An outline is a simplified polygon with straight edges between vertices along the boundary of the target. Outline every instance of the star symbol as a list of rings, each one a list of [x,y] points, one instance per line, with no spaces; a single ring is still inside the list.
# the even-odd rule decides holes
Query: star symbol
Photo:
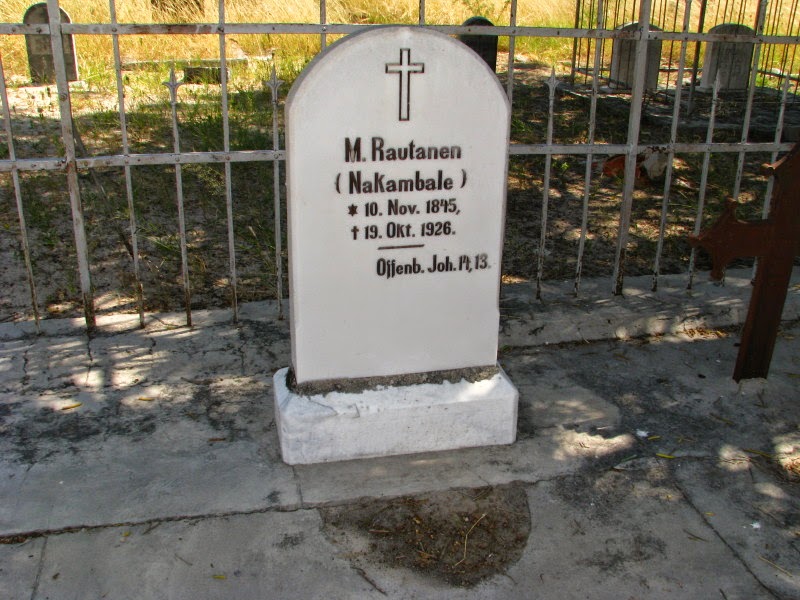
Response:
[[[348,211],[350,216],[354,216],[357,214],[358,210],[356,204],[352,204],[348,207]]]

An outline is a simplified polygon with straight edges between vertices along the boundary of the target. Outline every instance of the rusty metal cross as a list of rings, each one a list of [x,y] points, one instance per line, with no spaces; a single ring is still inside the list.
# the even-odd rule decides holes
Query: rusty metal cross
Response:
[[[742,379],[767,377],[794,263],[794,257],[800,254],[800,144],[796,144],[788,154],[775,164],[765,166],[765,171],[774,177],[774,193],[768,219],[755,221],[745,221],[735,218],[736,201],[729,201],[723,213],[714,225],[697,236],[690,236],[690,244],[704,248],[710,253],[713,261],[712,278],[721,280],[725,267],[735,258],[758,257],[758,265],[747,317],[742,331],[740,347],[733,377],[737,382]]]

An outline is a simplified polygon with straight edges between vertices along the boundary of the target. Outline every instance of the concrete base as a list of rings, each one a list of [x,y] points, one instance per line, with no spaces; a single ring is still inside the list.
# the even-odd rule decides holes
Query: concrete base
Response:
[[[286,382],[288,368],[278,370],[274,377],[276,417],[283,461],[289,464],[304,464],[481,446],[514,443],[516,436],[518,392],[502,369],[494,377],[473,383],[463,380],[457,383],[425,384],[381,388],[360,393],[345,393],[333,392],[325,395],[301,396],[289,391]]]

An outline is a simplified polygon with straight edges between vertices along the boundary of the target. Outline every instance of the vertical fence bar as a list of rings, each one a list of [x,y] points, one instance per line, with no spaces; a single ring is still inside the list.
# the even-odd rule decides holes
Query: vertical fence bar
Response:
[[[656,25],[662,29],[666,29],[667,9],[667,2],[662,0],[661,5],[661,9],[660,13],[658,17],[660,21]]]
[[[670,40],[669,49],[668,68],[665,87],[669,88],[670,84],[673,62],[675,40]],[[677,25],[678,13],[677,6],[674,12],[672,24],[672,30],[674,31]],[[688,29],[686,25],[686,17],[688,2],[684,9],[684,33],[688,33]],[[677,89],[681,85],[680,80],[676,79],[675,85]]]
[[[138,242],[138,229],[134,201],[131,167],[126,162],[124,170],[130,234],[137,309],[139,314],[140,327],[145,327],[143,289],[140,273]],[[123,154],[127,157],[130,153],[125,106],[124,85],[122,75],[121,56],[119,46],[119,35],[113,32],[112,37],[118,104],[121,132]],[[115,0],[109,0],[110,16],[112,31],[116,29],[117,21]]]
[[[693,232],[695,236],[699,235],[702,224],[710,158],[711,150],[705,150],[703,156],[700,185],[698,195],[698,203],[696,217]],[[706,143],[710,145],[713,141],[713,134],[715,125],[716,113],[720,83],[719,73],[714,84],[711,106],[708,125],[706,136]],[[690,253],[687,289],[692,289],[695,270],[696,250],[693,246]]]
[[[785,77],[782,86],[781,102],[777,119],[776,130],[774,140],[776,145],[780,143],[783,135],[783,131],[785,111],[788,98],[788,93],[790,81],[790,77]],[[762,213],[762,218],[766,219],[769,213],[774,183],[774,177],[769,177],[765,193],[765,198]],[[778,152],[776,151],[771,154],[770,164],[774,164],[778,158]]]
[[[615,3],[612,20],[611,27],[613,29],[617,28],[620,25],[624,24],[625,19],[624,8],[623,11],[623,17],[621,20],[619,17],[621,0],[615,0]]]
[[[53,54],[59,102],[62,142],[64,146],[66,173],[72,218],[73,232],[75,240],[78,268],[86,327],[89,332],[93,331],[96,325],[92,283],[89,265],[89,256],[80,190],[77,174],[75,146],[71,102],[67,77],[61,28],[60,8],[57,0],[47,0],[48,18],[50,29],[50,41]]]
[[[591,37],[581,38],[586,40],[586,61],[584,71],[583,83],[585,84],[588,79],[589,73],[589,66],[593,45]],[[595,22],[594,3],[590,3],[589,15],[585,22],[587,27],[591,27],[591,23]],[[594,39],[594,48],[598,45],[599,40]],[[595,58],[595,62],[597,62],[597,52],[594,53]],[[574,86],[574,76],[572,79],[572,83]],[[598,3],[602,6],[602,0]],[[601,12],[599,8],[597,12]],[[577,60],[580,60],[580,55]]]
[[[592,76],[592,83],[587,144],[590,150],[586,156],[585,179],[580,232],[574,287],[574,295],[578,296],[581,282],[582,264],[588,227],[588,214],[591,185],[593,158],[592,148],[595,140],[596,118],[599,81],[599,75],[601,48],[600,40],[596,39],[594,49],[594,62]],[[604,6],[603,0],[598,0],[597,29],[602,29]]]
[[[512,107],[513,107],[514,64],[515,46],[516,35],[512,33],[509,37],[509,48],[507,74],[507,96]],[[517,15],[517,0],[511,0],[510,7],[510,27],[516,27]]]
[[[767,35],[777,35],[778,25],[778,21],[780,9],[782,2],[779,0],[772,4],[767,12],[768,12],[764,29]],[[771,70],[770,65],[772,64],[777,47],[775,44],[768,44],[764,56],[764,71],[768,72]],[[741,19],[739,22],[743,22]]]
[[[648,38],[651,4],[650,0],[642,0],[640,7],[640,13],[637,31],[637,41],[634,65],[634,80],[631,95],[631,103],[628,126],[627,144],[622,201],[613,276],[613,293],[620,296],[623,290],[624,268],[630,227],[638,145],[645,83],[646,58],[649,42]]]
[[[749,136],[749,129],[753,102],[758,74],[758,67],[760,60],[760,54],[762,43],[759,38],[763,33],[765,17],[768,3],[768,0],[761,0],[759,4],[759,10],[757,18],[756,39],[754,47],[748,91],[744,118],[742,128],[741,145],[746,144]],[[743,174],[746,150],[742,149],[738,153],[737,170],[732,197],[734,201],[738,201]]]
[[[281,204],[279,176],[280,178],[280,164],[277,154],[280,149],[278,114],[278,89],[284,82],[277,78],[275,66],[273,61],[270,81],[264,82],[271,90],[272,108],[272,126],[273,150],[276,154],[273,160],[273,195],[275,250],[276,284],[276,293],[278,304],[278,318],[283,320],[283,273],[282,250]]]
[[[425,25],[426,21],[426,7],[425,0],[419,0],[418,23],[420,25]]]
[[[322,31],[320,37],[321,50],[325,50],[327,43],[327,35],[326,31],[327,19],[327,5],[326,0],[320,0],[320,23],[322,27]],[[220,0],[221,2],[224,0]]]
[[[652,291],[657,291],[660,272],[660,261],[663,250],[670,196],[673,169],[674,165],[674,146],[676,142],[680,115],[682,91],[682,82],[685,66],[687,50],[687,41],[683,39],[681,43],[672,117],[669,145],[666,167],[659,228],[659,234],[653,271]],[[691,0],[686,0],[682,32],[687,33],[690,25]]]
[[[604,73],[606,70],[606,52],[608,45],[605,38],[596,41],[600,44],[600,73],[601,77],[605,77]],[[597,15],[598,19],[599,28],[605,31],[608,29],[608,7],[607,7],[602,16],[602,22],[600,19],[601,15]]]
[[[687,103],[687,113],[692,114],[694,107],[694,95],[698,80],[697,77],[699,68],[700,52],[703,43],[699,40],[695,42],[692,70],[692,74]],[[698,33],[702,34],[704,30],[707,7],[708,0],[701,0],[700,10],[698,18]]]
[[[186,316],[186,325],[192,328],[191,297],[191,291],[189,275],[187,245],[182,178],[182,166],[179,161],[175,166],[176,192],[176,199],[178,214],[181,258],[181,267],[184,292],[184,300]],[[180,141],[177,111],[177,90],[184,83],[176,80],[174,65],[170,71],[170,80],[163,83],[169,88],[172,114],[173,143],[174,153],[180,156]]]
[[[225,193],[229,263],[230,290],[231,298],[232,319],[234,323],[238,323],[238,295],[235,242],[232,188],[232,178],[230,158],[230,133],[229,112],[228,79],[226,49],[225,20],[225,0],[219,0],[218,26],[221,73],[221,102],[223,133],[223,149],[226,154],[224,165]]]
[[[571,62],[570,81],[573,86],[575,82],[576,66],[579,56],[583,38],[575,37],[573,39],[572,58]],[[583,0],[577,0],[575,3],[575,11],[574,28],[577,29],[582,25],[582,18]],[[588,46],[587,48],[587,55],[588,53]]]
[[[739,4],[737,17],[735,23],[744,23],[745,11],[746,7],[747,7],[745,2],[740,2]],[[778,3],[774,4],[777,6]],[[732,12],[733,15],[733,9]]]
[[[40,332],[40,315],[30,252],[30,246],[27,231],[27,226],[25,217],[18,171],[16,167],[16,151],[13,139],[10,108],[8,99],[2,55],[0,55],[0,100],[2,104],[2,109],[7,146],[10,161],[14,163],[11,172],[20,229],[20,236],[23,252],[25,266],[37,334]]]
[[[722,21],[723,23],[727,21],[727,17],[728,9],[730,5],[730,0],[725,0],[725,4],[719,3],[717,7],[717,13],[715,19],[715,24],[721,23],[718,18],[720,5],[722,5]]]
[[[547,82],[549,90],[549,103],[546,144],[548,148],[545,158],[545,164],[542,195],[541,226],[537,269],[536,292],[536,298],[541,300],[541,285],[543,277],[543,269],[546,241],[549,201],[550,175],[552,160],[552,156],[549,149],[552,145],[553,139],[554,104],[556,83],[554,66],[550,77]]]

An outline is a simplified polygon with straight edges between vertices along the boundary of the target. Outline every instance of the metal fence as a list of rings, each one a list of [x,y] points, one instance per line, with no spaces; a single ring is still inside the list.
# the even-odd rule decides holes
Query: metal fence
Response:
[[[509,56],[504,75],[507,94],[514,104],[520,69],[514,58],[517,41],[528,38],[567,38],[574,41],[575,51],[569,75],[557,81],[555,71],[547,82],[547,110],[540,143],[511,142],[508,150],[510,157],[543,157],[538,251],[531,256],[539,295],[544,272],[554,157],[577,157],[584,163],[582,211],[576,250],[574,290],[579,293],[597,159],[621,154],[623,166],[614,259],[609,276],[609,294],[622,294],[639,157],[654,150],[666,156],[657,245],[652,261],[653,289],[657,288],[673,183],[673,166],[677,155],[701,156],[703,176],[698,184],[694,232],[698,231],[703,220],[709,157],[722,153],[738,157],[731,195],[738,199],[747,155],[766,152],[773,161],[792,144],[784,140],[784,113],[796,104],[798,77],[794,58],[800,38],[798,26],[793,20],[784,31],[763,31],[770,15],[768,0],[759,0],[753,36],[705,33],[691,20],[698,10],[706,12],[706,1],[696,8],[691,0],[679,4],[681,19],[660,17],[661,29],[650,29],[654,18],[652,0],[640,0],[629,14],[635,15],[635,26],[623,30],[608,20],[609,11],[602,0],[587,10],[587,2],[577,2],[575,28],[551,28],[518,22],[518,0],[508,3],[507,24],[492,27],[427,24],[425,0],[419,0],[418,24],[451,35],[496,36],[507,39]],[[19,224],[20,241],[30,290],[32,311],[38,326],[40,309],[20,178],[21,173],[51,171],[64,174],[68,193],[79,284],[87,329],[95,328],[95,302],[79,175],[103,168],[120,168],[124,174],[128,224],[127,237],[141,323],[145,322],[138,242],[139,237],[132,172],[139,167],[159,165],[173,168],[178,215],[182,285],[188,326],[192,318],[182,173],[187,164],[219,164],[223,168],[229,285],[233,320],[238,319],[237,256],[234,225],[234,197],[231,168],[238,163],[272,163],[272,189],[264,191],[265,200],[271,201],[274,221],[274,284],[279,305],[284,300],[284,260],[280,174],[285,154],[280,144],[280,99],[286,91],[274,71],[265,85],[271,100],[271,149],[232,150],[228,69],[230,61],[228,39],[231,35],[317,35],[324,49],[330,36],[354,33],[371,25],[328,23],[326,1],[320,0],[318,23],[227,23],[224,0],[219,0],[216,23],[140,24],[118,22],[115,0],[109,0],[110,22],[100,23],[63,23],[58,0],[46,0],[48,24],[0,23],[0,36],[45,35],[52,50],[60,115],[60,151],[55,155],[38,158],[17,158],[9,93],[0,56],[0,97],[8,157],[0,160],[0,175],[11,177]],[[125,81],[119,41],[122,36],[196,35],[213,36],[218,39],[222,141],[221,150],[183,152],[177,111],[179,82],[173,70],[167,84],[172,115],[172,148],[159,152],[134,153],[128,139]],[[116,107],[122,139],[120,153],[80,156],[81,139],[74,128],[68,67],[63,57],[66,35],[110,36],[116,77]],[[687,103],[684,77],[697,68],[697,47],[713,43],[752,44],[748,87],[741,92],[738,139],[715,142],[719,82],[708,94],[710,109],[705,118],[703,140],[680,140],[679,129],[693,110]],[[609,76],[603,62],[610,42],[628,40],[633,47],[630,84],[610,91],[624,97],[628,107],[624,142],[596,141],[599,98],[610,92],[602,87]],[[588,128],[581,142],[559,143],[554,136],[555,104],[561,90],[583,95],[588,105]],[[758,91],[765,86],[772,86],[776,113],[774,133],[768,141],[752,141],[749,130]],[[670,125],[665,138],[640,140],[642,121],[648,106],[659,96]],[[660,61],[662,77],[654,89],[646,81],[648,47],[654,40],[670,44],[669,59]],[[775,83],[764,82],[764,54],[784,56]],[[767,182],[762,201],[764,214],[768,209],[772,184]],[[695,259],[691,254],[686,284],[690,286]],[[576,71],[585,78],[575,83]]]

